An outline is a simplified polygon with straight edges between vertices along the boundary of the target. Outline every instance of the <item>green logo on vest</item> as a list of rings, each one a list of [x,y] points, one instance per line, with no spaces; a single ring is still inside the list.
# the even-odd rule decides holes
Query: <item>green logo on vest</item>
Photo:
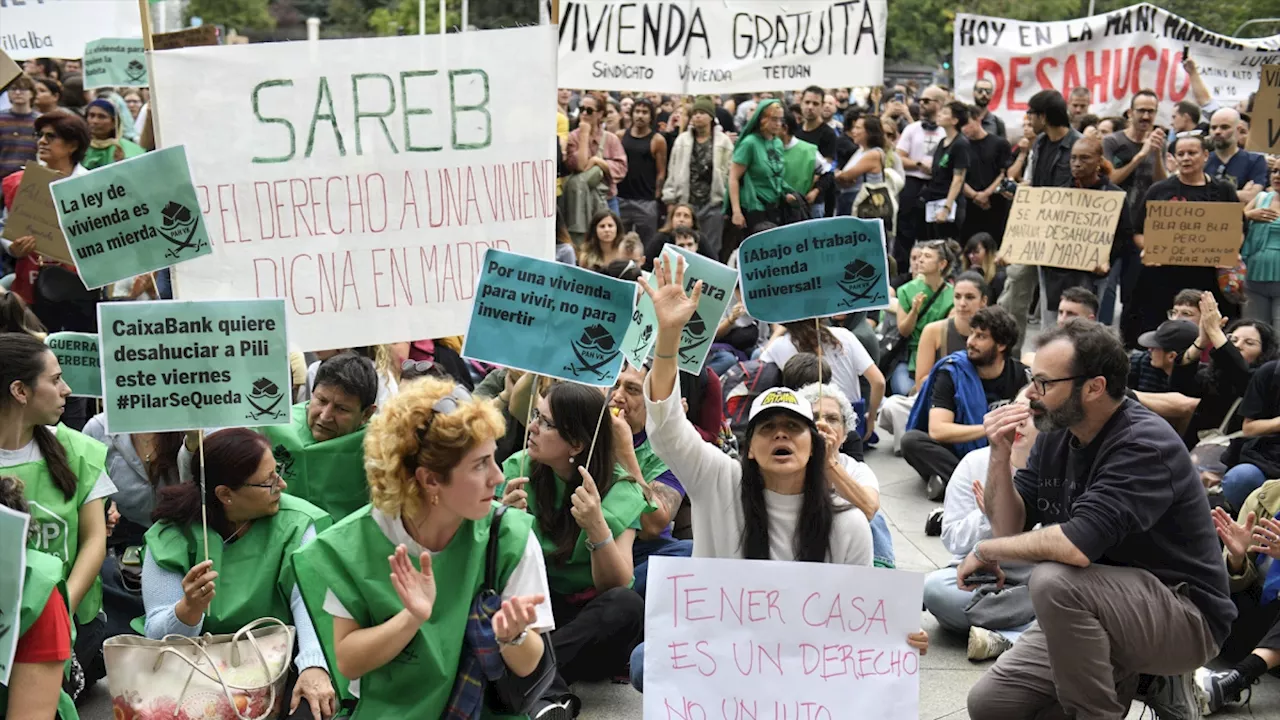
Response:
[[[278,474],[288,480],[292,478],[292,474],[294,463],[294,459],[292,453],[282,444],[276,444],[273,449],[273,456],[278,466],[277,470]]]
[[[29,501],[29,505],[32,510],[31,516],[35,531],[31,536],[35,549],[57,556],[61,560],[66,561],[70,556],[67,544],[68,528],[66,521],[61,517],[34,501]]]

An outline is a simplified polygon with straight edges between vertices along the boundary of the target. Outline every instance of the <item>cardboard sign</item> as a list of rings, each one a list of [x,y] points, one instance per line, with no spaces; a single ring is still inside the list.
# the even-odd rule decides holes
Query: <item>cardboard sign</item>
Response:
[[[703,285],[702,294],[697,308],[682,332],[677,358],[680,370],[695,376],[700,375],[708,353],[715,340],[716,330],[728,304],[732,301],[734,288],[737,281],[737,271],[705,257],[670,244],[664,247],[663,254],[668,257],[668,262],[674,269],[676,257],[683,258],[686,264],[685,275],[685,290],[690,293],[694,284],[701,279]]]
[[[89,174],[60,180],[50,186],[57,211],[59,223],[70,247],[83,283],[91,289],[212,253],[187,162],[185,148],[178,146],[155,151],[101,168]]]
[[[225,301],[137,301],[98,305],[104,398],[109,433],[156,432],[221,427],[280,425],[289,423],[292,376],[289,368],[283,299]]]
[[[84,81],[86,89],[105,87],[147,87],[149,83],[143,40],[139,38],[104,38],[89,43],[85,46],[83,59]]]
[[[218,31],[216,25],[200,25],[202,26],[164,33],[152,34],[152,48],[157,51],[188,47],[209,46],[218,46]]]
[[[632,319],[622,342],[622,350],[625,358],[632,367],[641,368],[652,353],[652,348],[656,342],[657,330],[656,313],[651,299],[637,284],[636,304],[632,314]],[[642,273],[642,278],[652,286],[653,282],[651,273]]]
[[[102,375],[99,339],[97,334],[73,332],[59,332],[46,336],[46,344],[58,360],[62,370],[63,379],[71,389],[71,395],[79,397],[102,397]]]
[[[1108,265],[1112,246],[1121,213],[1125,207],[1125,192],[1051,187],[1033,187],[1022,185],[1017,188],[1000,254],[1011,263],[1062,268],[1089,272]]]
[[[26,557],[30,516],[0,505],[0,685],[8,686],[21,626],[19,614],[25,581]]]
[[[882,222],[849,217],[838,217],[808,221],[779,227],[750,236],[738,250],[739,274],[746,313],[759,320],[780,323],[887,307],[889,302],[887,260]]]
[[[21,67],[11,59],[9,55],[0,49],[0,91],[5,90],[9,84],[24,72]]]
[[[863,717],[881,720],[914,720],[918,717],[920,659],[905,637],[919,629],[924,576],[912,572],[843,565],[773,561],[655,557],[650,560],[650,585],[646,603],[644,683],[644,717],[648,720],[676,718],[825,718]]]
[[[89,42],[104,37],[141,37],[142,33],[139,5],[136,0],[64,0],[24,1],[6,0],[0,3],[0,48],[12,58],[19,61],[41,57],[64,58],[79,58]]]
[[[35,253],[72,265],[74,260],[61,229],[50,188],[51,183],[63,177],[60,173],[46,168],[33,161],[27,163],[3,229],[3,238],[14,240],[27,236],[35,237]]]
[[[1272,154],[1280,153],[1280,65],[1264,65],[1260,74],[1258,87],[1246,150]]]
[[[1236,266],[1243,240],[1243,221],[1242,206],[1237,203],[1151,201],[1147,203],[1144,230],[1145,249],[1142,258],[1144,265],[1164,265],[1232,268]]]
[[[559,4],[559,86],[687,94],[755,92],[815,84],[822,87],[879,85],[883,79],[887,10],[886,0],[642,0],[576,0]]]
[[[622,343],[630,324],[635,303],[635,284],[564,264],[490,249],[483,258],[484,266],[476,287],[476,296],[462,353],[464,357],[589,385],[608,387],[614,384],[623,362]]]
[[[215,253],[177,267],[175,287],[181,299],[286,297],[295,348],[306,351],[463,334],[486,250],[494,248],[553,259],[557,149],[554,113],[547,113],[547,98],[555,95],[555,26],[536,26],[456,34],[187,48],[151,54],[152,88],[164,104],[156,125],[166,145],[184,142]]]

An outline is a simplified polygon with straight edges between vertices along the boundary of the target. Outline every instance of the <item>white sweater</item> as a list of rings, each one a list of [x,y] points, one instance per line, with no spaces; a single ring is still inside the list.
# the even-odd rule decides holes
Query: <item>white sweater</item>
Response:
[[[742,471],[739,463],[703,440],[683,413],[678,383],[670,396],[662,402],[653,402],[649,382],[647,378],[644,386],[647,414],[646,430],[652,448],[684,486],[691,502],[695,557],[742,558],[741,537],[745,523],[740,493]],[[871,531],[866,516],[855,509],[835,513],[830,537],[828,563],[870,566],[873,560]],[[782,495],[765,489],[769,526],[770,560],[794,561],[794,541],[804,495]]]

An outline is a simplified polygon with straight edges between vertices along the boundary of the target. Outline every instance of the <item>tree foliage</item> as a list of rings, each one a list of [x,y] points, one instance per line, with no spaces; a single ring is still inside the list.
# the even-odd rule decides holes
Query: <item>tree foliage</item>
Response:
[[[269,9],[269,0],[190,0],[186,8],[184,18],[188,23],[192,17],[198,17],[206,24],[215,24],[240,31],[269,29],[275,27],[276,21]]]

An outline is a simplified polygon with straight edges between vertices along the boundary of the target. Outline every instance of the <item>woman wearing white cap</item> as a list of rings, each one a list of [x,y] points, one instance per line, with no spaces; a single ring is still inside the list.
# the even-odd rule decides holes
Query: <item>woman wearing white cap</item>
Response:
[[[873,544],[867,516],[830,494],[825,473],[825,442],[814,422],[810,404],[790,388],[772,388],[761,393],[751,407],[744,451],[737,462],[704,441],[683,414],[678,388],[676,355],[682,331],[698,304],[702,283],[695,284],[691,297],[684,292],[684,261],[672,269],[665,256],[655,263],[656,288],[638,281],[652,299],[659,327],[652,368],[645,384],[648,436],[653,450],[685,485],[693,513],[694,557],[764,559],[872,566]],[[639,690],[642,686],[643,644],[632,657],[632,682]],[[907,636],[908,643],[923,654],[928,648],[928,635],[922,631]]]

